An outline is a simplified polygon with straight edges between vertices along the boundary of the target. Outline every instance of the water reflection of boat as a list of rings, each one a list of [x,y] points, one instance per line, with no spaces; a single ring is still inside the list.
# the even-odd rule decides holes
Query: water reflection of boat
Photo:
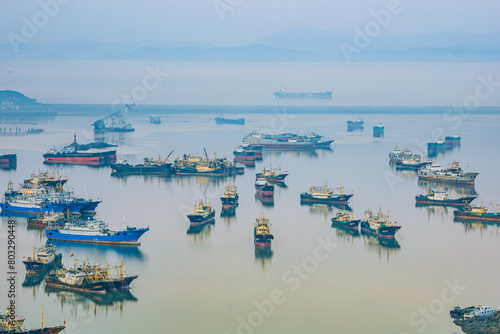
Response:
[[[138,246],[128,245],[112,245],[112,246],[96,244],[78,243],[70,243],[62,241],[51,241],[52,244],[56,245],[58,249],[64,252],[69,254],[79,252],[95,258],[100,257],[108,257],[114,255],[122,256],[123,257],[128,258],[145,259],[146,257],[142,252]]]
[[[46,275],[54,273],[56,270],[62,268],[62,263],[59,263],[53,267],[41,272],[32,275],[26,274],[25,278],[22,284],[23,287],[31,287],[38,286],[44,279]]]
[[[122,290],[114,292],[110,292],[103,295],[99,295],[80,292],[72,291],[62,291],[58,289],[53,288],[49,286],[45,286],[45,292],[49,294],[55,294],[61,303],[70,304],[74,305],[75,304],[85,303],[90,301],[98,305],[111,305],[122,302],[128,302],[137,301],[138,299],[127,289]]]
[[[271,248],[263,249],[255,248],[255,258],[258,259],[268,259],[272,258],[273,254],[273,250]]]
[[[187,231],[187,234],[193,236],[195,242],[199,242],[205,240],[203,239],[209,238],[211,233],[211,229],[215,226],[215,221],[212,221],[207,224],[203,225],[194,226],[190,225]]]
[[[363,237],[363,241],[367,249],[377,252],[380,259],[384,254],[389,262],[389,260],[391,255],[397,254],[400,249],[399,243],[394,239],[391,240],[379,238],[372,235],[366,234],[362,230],[361,233]]]
[[[349,205],[337,203],[317,203],[300,201],[300,205],[309,206],[311,209],[311,213],[324,213],[332,211],[332,208],[337,208],[341,209],[342,208],[347,211],[351,212],[353,210],[352,209]]]
[[[263,196],[258,193],[256,193],[255,196],[255,201],[256,203],[259,202],[264,206],[274,206],[274,197]]]
[[[222,209],[220,215],[222,217],[234,217],[236,213],[236,211],[235,207],[231,207],[233,208],[226,209]]]
[[[475,220],[473,221],[454,217],[453,221],[456,223],[460,223],[464,225],[464,229],[466,233],[471,231],[475,231],[478,230],[482,232],[484,230],[488,229],[488,226],[495,226],[498,230],[499,226],[499,225],[490,221],[485,221]]]

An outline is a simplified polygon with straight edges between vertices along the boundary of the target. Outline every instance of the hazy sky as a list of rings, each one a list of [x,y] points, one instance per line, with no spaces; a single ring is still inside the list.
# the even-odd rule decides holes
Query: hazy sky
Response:
[[[33,43],[44,43],[72,39],[82,39],[109,42],[139,41],[148,39],[159,40],[204,42],[219,46],[242,45],[270,34],[295,28],[304,28],[353,32],[356,27],[363,28],[366,23],[372,20],[371,11],[377,12],[388,7],[391,2],[399,2],[400,11],[391,17],[389,25],[381,33],[391,35],[407,35],[443,31],[484,33],[500,31],[500,0],[347,0],[343,1],[331,0],[153,0],[141,1],[107,0],[41,0],[37,1],[15,0],[0,0],[0,44],[7,44],[9,32],[22,36],[22,30],[26,23],[38,23],[40,27],[29,40]],[[44,4],[47,9],[50,15],[43,13]],[[59,8],[53,7],[56,2]]]

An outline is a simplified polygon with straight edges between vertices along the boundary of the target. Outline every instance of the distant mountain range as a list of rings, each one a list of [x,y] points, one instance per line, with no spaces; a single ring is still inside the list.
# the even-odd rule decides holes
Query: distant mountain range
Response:
[[[424,34],[403,37],[395,36],[379,36],[363,38],[358,35],[331,31],[320,31],[305,29],[296,29],[271,35],[260,39],[251,44],[233,47],[216,47],[207,44],[191,42],[145,41],[134,43],[109,43],[80,40],[73,40],[49,44],[24,44],[19,46],[19,53],[15,53],[10,45],[0,45],[0,59],[95,59],[118,60],[158,60],[183,61],[284,62],[332,61],[395,62],[500,62],[500,32],[485,34],[471,34],[451,32]]]

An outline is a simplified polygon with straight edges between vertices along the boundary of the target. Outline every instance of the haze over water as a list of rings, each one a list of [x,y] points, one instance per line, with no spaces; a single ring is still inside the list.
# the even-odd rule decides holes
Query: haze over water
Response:
[[[25,269],[18,269],[18,310],[32,327],[38,325],[40,304],[44,305],[46,319],[53,325],[66,321],[70,333],[113,333],[119,328],[121,332],[237,333],[240,317],[246,321],[258,308],[254,305],[270,299],[273,289],[282,291],[282,301],[260,325],[251,329],[256,333],[415,333],[425,325],[428,333],[460,332],[447,313],[453,306],[482,304],[494,307],[500,296],[496,285],[499,230],[497,225],[453,223],[453,208],[416,208],[414,196],[427,191],[427,184],[419,184],[415,172],[398,172],[388,163],[388,152],[397,145],[417,151],[441,128],[444,135],[458,133],[462,136],[462,146],[437,157],[436,161],[446,166],[455,158],[465,168],[480,172],[474,189],[486,204],[500,202],[497,167],[500,117],[480,109],[452,122],[441,114],[404,114],[414,108],[401,108],[401,114],[349,114],[287,113],[284,107],[274,112],[239,114],[236,106],[231,117],[246,117],[246,125],[217,125],[212,121],[217,115],[200,106],[199,113],[184,114],[155,110],[162,118],[162,125],[149,124],[149,114],[129,112],[126,119],[136,127],[136,132],[93,137],[89,126],[97,117],[65,112],[63,106],[56,120],[40,122],[35,126],[45,128],[45,133],[29,136],[1,136],[0,151],[15,151],[18,155],[18,168],[13,171],[0,170],[0,182],[4,187],[9,179],[20,184],[30,173],[48,169],[68,177],[68,186],[79,195],[104,199],[98,208],[99,215],[114,228],[122,228],[124,212],[129,226],[150,226],[138,248],[63,244],[59,246],[66,265],[72,265],[69,255],[117,265],[122,257],[127,272],[140,275],[130,291],[138,300],[121,302],[111,306],[100,305],[71,293],[46,293],[43,284],[30,288],[21,287]],[[103,140],[119,144],[118,155],[132,163],[141,163],[144,157],[164,157],[173,149],[173,157],[185,153],[215,153],[232,159],[232,151],[247,133],[264,129],[280,132],[315,132],[335,141],[331,149],[312,152],[266,151],[255,168],[245,168],[245,174],[223,179],[130,176],[125,178],[110,177],[110,167],[95,168],[84,166],[44,166],[42,155],[46,149],[71,143],[75,131],[80,142]],[[349,203],[356,217],[361,218],[365,209],[389,211],[391,219],[403,226],[397,236],[400,248],[387,248],[367,236],[353,237],[330,226],[337,208],[300,205],[299,194],[313,185],[321,185],[326,182],[333,187],[341,185],[355,194]],[[255,198],[254,174],[271,165],[287,170],[286,188],[276,188],[273,207],[265,205]],[[216,211],[216,222],[198,235],[187,235],[188,222],[185,215],[202,197],[211,201]],[[256,258],[253,242],[253,221],[262,213],[271,220],[274,237],[272,258]],[[47,240],[42,232],[27,229],[25,219],[17,218],[18,261],[30,255],[33,244],[39,245]],[[229,180],[238,187],[241,202],[234,217],[220,217],[220,197]],[[326,260],[312,265],[316,249],[329,239],[334,244],[332,253],[322,252]],[[464,287],[452,296],[454,301],[440,304],[441,292],[454,282]],[[360,132],[346,132],[346,120],[364,117],[365,129]],[[379,122],[385,124],[385,138],[372,138],[372,126]],[[419,309],[433,307],[435,319],[426,322]],[[79,106],[91,114],[108,112],[108,107]],[[447,189],[452,197],[460,196],[462,189]],[[7,218],[2,217],[2,235],[6,234]],[[7,287],[2,279],[0,289],[4,295]],[[0,267],[6,268],[5,257],[0,258]]]

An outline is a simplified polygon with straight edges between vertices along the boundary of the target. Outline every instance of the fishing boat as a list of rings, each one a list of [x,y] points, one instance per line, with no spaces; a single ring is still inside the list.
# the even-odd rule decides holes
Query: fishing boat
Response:
[[[237,187],[234,185],[228,184],[225,189],[224,194],[220,199],[221,199],[222,205],[222,209],[225,210],[229,210],[238,206],[238,202],[239,196],[237,193]]]
[[[354,219],[354,217],[352,213],[350,214],[344,209],[340,210],[339,210],[334,218],[331,218],[332,223],[332,227],[339,227],[348,229],[358,231],[358,228],[360,221],[359,219]]]
[[[420,155],[415,154],[410,157],[403,157],[402,161],[397,161],[396,164],[396,169],[417,170],[433,163],[431,162],[433,161],[427,161],[423,159]]]
[[[496,309],[491,308],[487,306],[479,305],[472,311],[468,313],[465,313],[464,317],[467,318],[486,318],[491,316],[496,313]]]
[[[270,183],[264,178],[257,178],[255,182],[255,187],[257,194],[263,197],[273,197],[274,195],[274,185]]]
[[[256,160],[262,160],[262,154],[263,146],[261,145],[251,145],[247,143],[242,143],[241,142],[240,147],[242,147],[245,152],[251,152],[255,153]]]
[[[23,260],[26,270],[27,275],[31,275],[50,270],[50,269],[55,267],[61,264],[62,256],[61,254],[56,254],[56,245],[47,244],[38,248],[34,247],[32,257],[29,257],[25,260]]]
[[[269,249],[271,246],[271,242],[274,238],[270,231],[271,224],[268,219],[265,218],[263,213],[261,216],[257,218],[255,223],[254,230],[254,242],[255,248],[260,250]]]
[[[4,314],[0,312],[0,334],[56,334],[60,332],[65,329],[65,326],[48,326],[44,318],[43,306],[42,304],[41,319],[41,327],[33,329],[26,329],[24,326],[25,318],[23,317],[12,315],[10,313]]]
[[[155,124],[161,124],[161,117],[159,116],[154,115],[150,115],[150,123]]]
[[[497,205],[497,212],[489,212],[482,202],[480,206],[476,206],[469,204],[464,207],[454,211],[454,218],[460,220],[470,220],[487,221],[500,222],[500,210]]]
[[[403,160],[404,159],[411,159],[413,155],[413,153],[409,150],[408,149],[402,150],[396,145],[396,146],[389,154],[390,162],[395,163],[396,163]]]
[[[283,182],[288,175],[288,171],[282,171],[281,168],[277,169],[271,169],[273,168],[266,169],[266,167],[264,167],[262,172],[256,174],[256,178],[264,178],[269,181],[279,182]]]
[[[257,159],[256,154],[257,153],[247,150],[246,151],[243,147],[239,146],[241,147],[237,147],[233,152],[236,161],[242,161],[240,160],[247,161],[254,161]]]
[[[329,204],[347,204],[348,200],[355,194],[351,193],[344,193],[341,185],[338,192],[329,186],[328,186],[326,182],[324,186],[312,186],[307,193],[306,191],[300,195],[301,202],[309,202]]]
[[[110,244],[121,245],[140,245],[139,239],[145,232],[149,231],[149,227],[143,228],[130,227],[126,226],[124,230],[115,231],[109,229],[107,224],[97,217],[89,217],[85,219],[74,220],[66,223],[63,228],[46,229],[45,233],[48,239],[50,240],[87,243]]]
[[[116,163],[111,164],[112,173],[116,173],[132,175],[169,175],[175,173],[175,169],[172,167],[172,163],[168,162],[167,161],[170,156],[173,152],[173,149],[168,156],[164,159],[158,158],[159,159],[149,158],[143,158],[143,164],[131,165],[125,160],[120,160]]]
[[[50,274],[45,277],[45,282],[46,286],[56,288],[62,290],[75,291],[96,294],[107,294],[107,284],[101,282],[88,279],[88,275],[86,273],[75,266],[75,267],[68,269],[64,268],[57,270],[55,274]]]
[[[453,161],[450,168],[445,169],[439,164],[432,164],[418,170],[418,178],[421,180],[426,180],[444,182],[462,184],[474,184],[476,176],[480,173],[476,172],[465,172],[459,167],[459,163],[457,161]]]
[[[352,120],[347,121],[347,131],[352,131],[358,129],[363,129],[364,127],[364,121],[360,118],[354,121],[350,121]]]
[[[455,135],[445,137],[445,148],[447,149],[451,149],[455,147],[460,146],[461,142],[461,136],[457,134],[453,134]]]
[[[258,132],[254,132],[243,138],[243,142],[252,146],[258,145],[264,148],[291,149],[289,150],[313,150],[319,148],[329,148],[333,141],[334,140],[324,140],[324,138],[314,133],[304,134],[283,133],[275,135]]]
[[[245,123],[245,118],[233,119],[224,118],[223,115],[219,115],[221,116],[215,118],[216,125],[217,124],[237,124],[244,125]]]
[[[28,227],[43,227],[43,228],[63,225],[65,223],[65,219],[63,215],[60,213],[45,213],[41,216],[36,216],[27,218],[27,223]]]
[[[435,156],[437,153],[446,151],[445,150],[445,142],[443,139],[439,139],[434,142],[431,142],[427,144],[427,149],[429,157],[430,156]]]
[[[0,164],[3,165],[8,165],[17,164],[17,155],[15,154],[2,154],[4,155],[0,155]]]
[[[430,190],[427,194],[420,194],[415,197],[417,206],[422,205],[433,205],[450,206],[461,207],[469,205],[477,196],[463,196],[459,198],[455,199],[448,199],[448,193],[444,192],[438,192]]]
[[[383,137],[384,135],[384,125],[383,125],[380,123],[373,127],[373,137]]]
[[[455,306],[450,312],[450,316],[453,318],[461,318],[465,316],[465,314],[471,313],[472,312],[476,310],[476,307],[472,306],[464,308],[458,307],[460,306]]]
[[[187,215],[190,222],[191,226],[198,226],[206,224],[215,220],[215,210],[211,206],[210,202],[200,201],[200,204],[198,205],[195,204],[193,212]]]
[[[361,223],[361,231],[368,234],[374,235],[380,238],[388,239],[392,239],[395,237],[395,233],[402,227],[398,225],[397,226],[397,222],[391,223],[388,215],[383,215],[380,208],[378,214],[374,214],[369,210],[365,211],[365,216]]]

